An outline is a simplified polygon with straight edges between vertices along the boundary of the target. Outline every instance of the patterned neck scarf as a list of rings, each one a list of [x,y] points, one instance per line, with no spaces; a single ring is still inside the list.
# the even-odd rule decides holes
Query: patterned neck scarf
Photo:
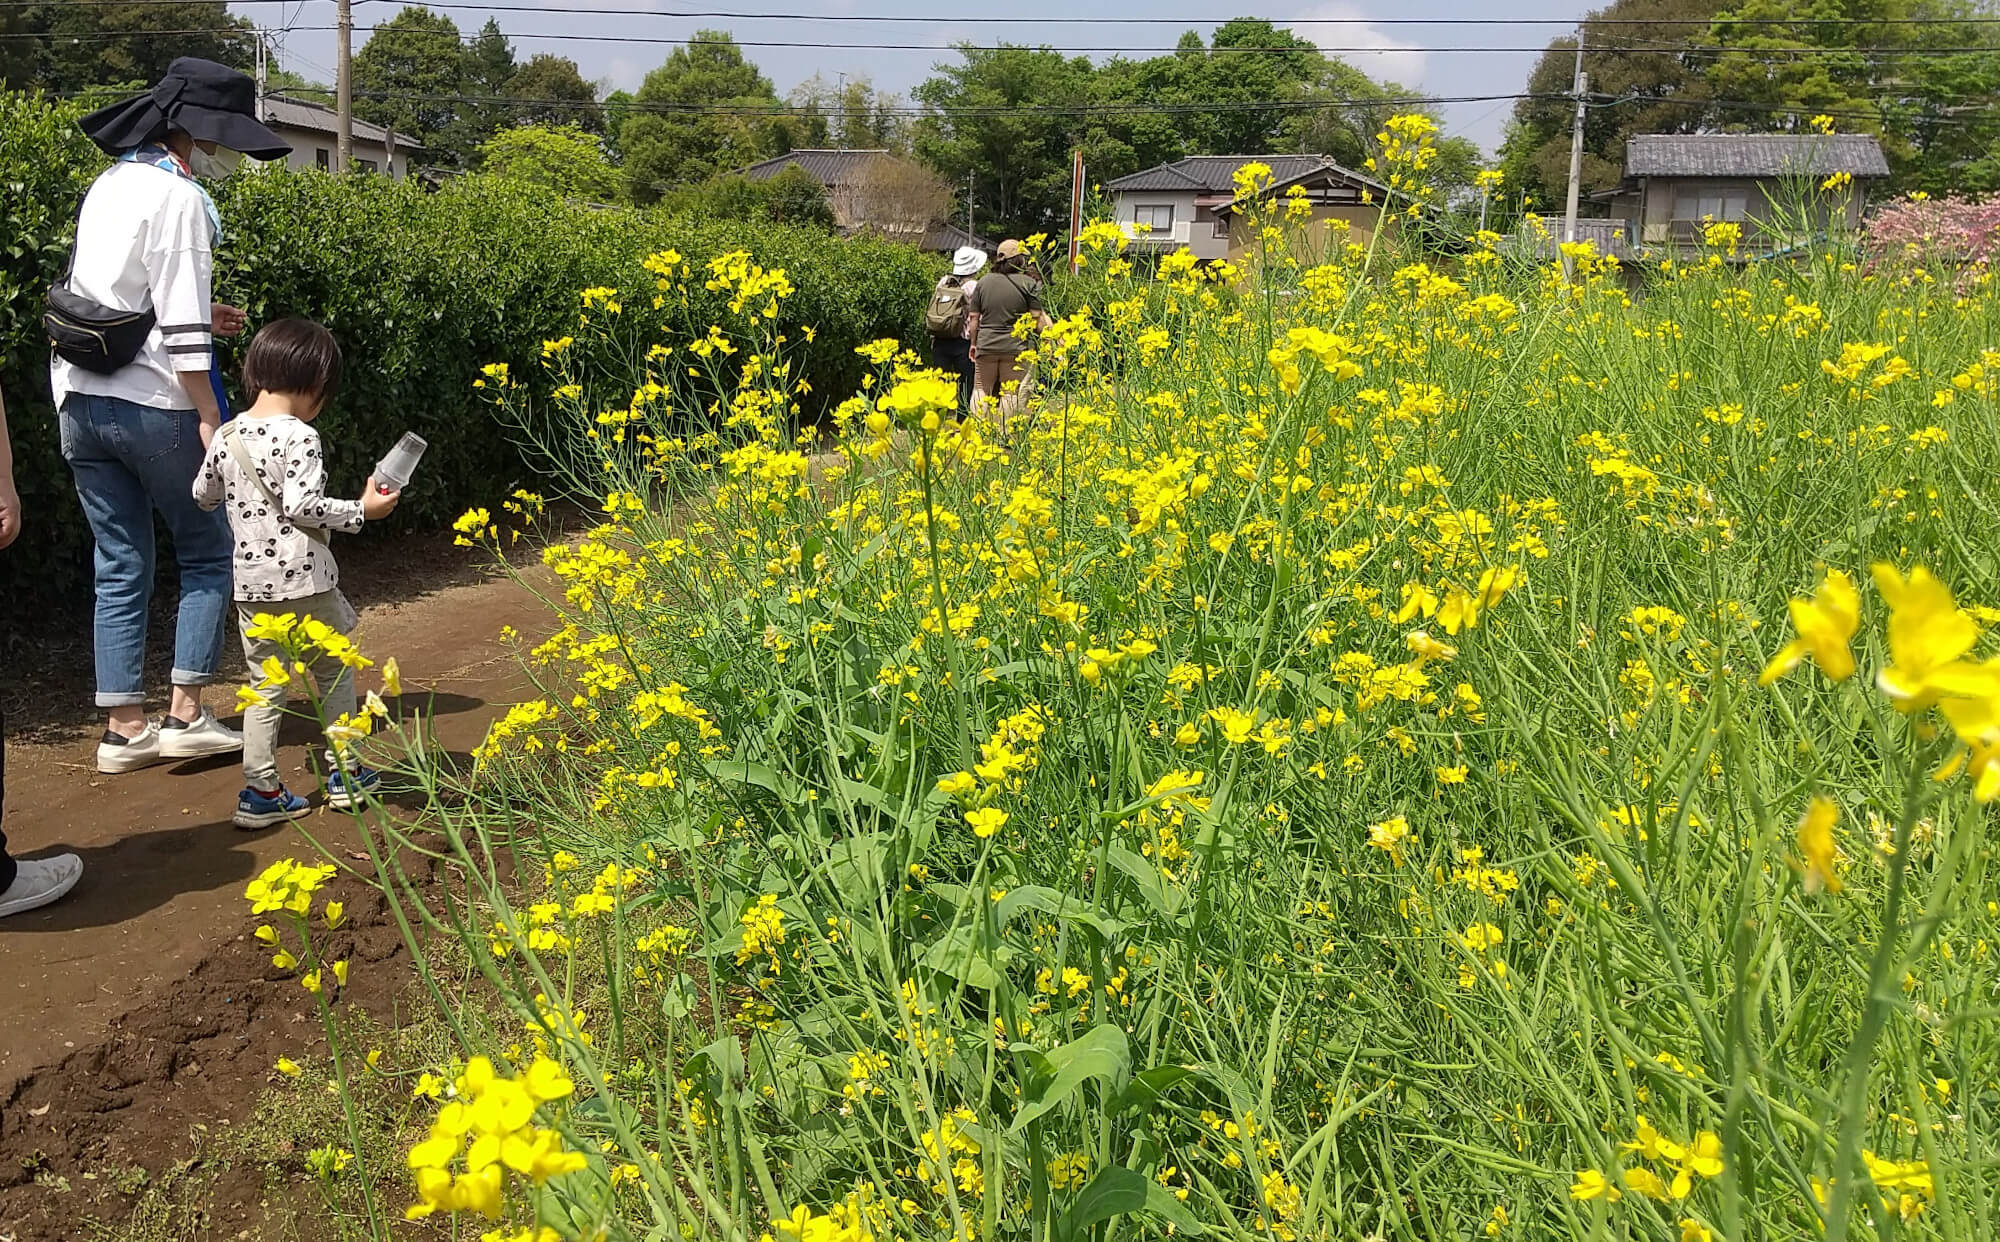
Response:
[[[158,144],[149,144],[124,152],[119,162],[146,163],[167,170],[189,182],[201,195],[212,230],[211,245],[219,245],[224,237],[218,209],[208,190],[195,178],[185,162],[165,146]]]

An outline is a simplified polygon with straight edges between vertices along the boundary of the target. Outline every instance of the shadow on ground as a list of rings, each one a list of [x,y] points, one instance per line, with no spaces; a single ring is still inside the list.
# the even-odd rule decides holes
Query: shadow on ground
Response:
[[[163,905],[184,893],[209,891],[246,882],[257,864],[245,847],[254,836],[236,828],[225,820],[135,833],[103,847],[72,847],[60,843],[34,852],[33,857],[73,851],[84,860],[83,877],[65,900],[40,910],[9,917],[6,930],[9,934],[60,933],[116,925]]]
[[[0,665],[9,669],[0,693],[10,739],[26,745],[69,741],[78,729],[94,729],[102,711],[93,704],[94,665],[90,600],[86,597],[64,602],[33,622],[0,635]],[[450,532],[400,531],[342,541],[338,547],[343,590],[357,610],[388,602],[406,604],[437,592],[494,577],[486,550],[454,546]],[[163,696],[172,664],[172,643],[179,586],[171,557],[162,555],[150,618],[146,683],[152,693]],[[221,692],[212,694],[210,706],[233,715],[231,689],[243,672],[240,642],[232,619],[224,647]],[[164,703],[156,700],[148,708],[162,711]]]

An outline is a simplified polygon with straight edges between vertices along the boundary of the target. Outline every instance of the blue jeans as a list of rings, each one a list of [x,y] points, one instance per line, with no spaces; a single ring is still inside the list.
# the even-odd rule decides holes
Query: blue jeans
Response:
[[[152,409],[115,397],[71,393],[59,414],[62,454],[70,466],[94,540],[96,704],[102,708],[144,704],[144,659],[155,568],[155,510],[165,520],[181,573],[172,680],[175,686],[201,686],[216,681],[233,592],[232,537],[224,511],[203,511],[192,499],[192,485],[205,457],[196,411]]]

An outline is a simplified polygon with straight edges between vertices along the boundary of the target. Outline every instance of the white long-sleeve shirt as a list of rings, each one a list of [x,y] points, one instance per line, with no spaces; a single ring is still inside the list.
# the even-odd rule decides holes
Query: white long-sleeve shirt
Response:
[[[193,497],[205,511],[225,503],[234,541],[234,599],[243,602],[278,602],[336,589],[339,581],[338,567],[329,547],[306,533],[306,527],[351,533],[360,531],[364,520],[360,501],[327,498],[321,439],[309,424],[289,414],[241,417],[230,423],[265,486],[283,505],[276,513],[255,480],[246,478],[219,431],[192,488]]]
[[[88,371],[51,354],[51,385],[58,408],[70,392],[118,397],[153,409],[195,409],[176,373],[208,371],[211,365],[213,226],[201,189],[190,179],[145,161],[120,161],[99,176],[86,195],[79,218],[75,263],[69,284],[73,291],[114,310],[154,310],[157,324],[132,364],[106,376]]]

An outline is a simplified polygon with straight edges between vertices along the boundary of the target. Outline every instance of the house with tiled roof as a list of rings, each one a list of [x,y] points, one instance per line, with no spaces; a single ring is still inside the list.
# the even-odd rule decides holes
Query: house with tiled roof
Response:
[[[871,233],[930,249],[950,241],[953,248],[971,241],[959,241],[946,221],[951,205],[951,191],[927,167],[887,149],[835,149],[801,148],[739,169],[736,174],[752,181],[766,181],[791,168],[798,168],[823,185],[838,228],[846,234]]]
[[[1730,222],[1741,227],[1743,248],[1760,252],[1800,243],[1807,235],[1858,229],[1869,183],[1890,172],[1879,141],[1866,134],[1744,134],[1638,135],[1628,139],[1622,182],[1605,196],[1611,218],[1624,222],[1624,240],[1636,249],[1674,250],[1699,244],[1709,224]]]
[[[1183,158],[1106,182],[1101,189],[1112,201],[1115,220],[1131,239],[1134,250],[1172,251],[1185,247],[1202,260],[1238,257],[1251,240],[1233,184],[1236,171],[1246,163],[1261,163],[1271,168],[1271,179],[1262,196],[1302,194],[1314,205],[1313,224],[1323,229],[1327,220],[1342,219],[1364,239],[1375,223],[1384,191],[1378,183],[1320,154],[1284,154],[1276,155],[1202,155]]]
[[[282,164],[289,168],[331,170],[338,141],[338,114],[322,104],[273,93],[258,99],[259,119],[293,148]],[[410,170],[412,160],[424,151],[414,138],[357,118],[352,119],[354,170],[402,179]],[[279,163],[266,164],[252,162],[251,167],[276,167]]]

